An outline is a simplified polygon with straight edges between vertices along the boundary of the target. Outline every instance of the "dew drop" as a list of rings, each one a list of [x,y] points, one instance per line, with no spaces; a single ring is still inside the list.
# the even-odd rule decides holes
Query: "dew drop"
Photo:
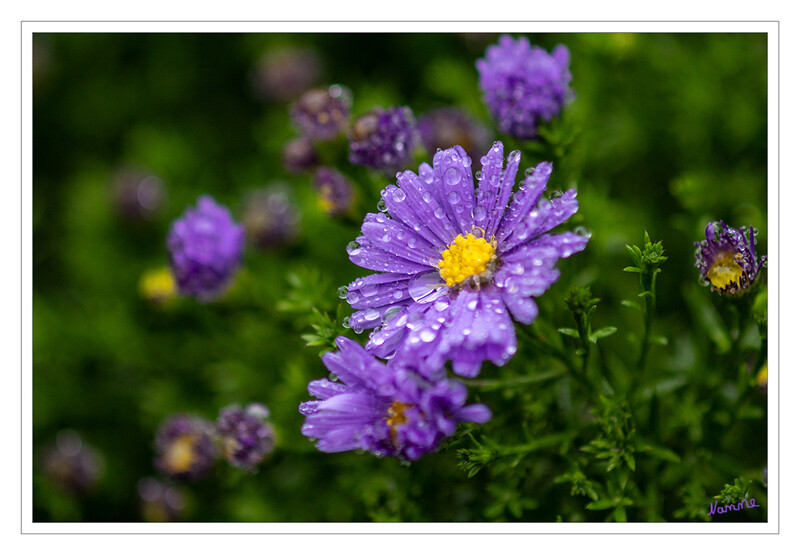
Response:
[[[478,180],[482,179],[482,175],[483,175],[481,171],[479,169],[475,174],[475,178]]]
[[[530,167],[525,170],[525,176],[528,177],[532,175],[533,175],[534,171],[535,171],[534,168],[530,168]]]
[[[350,318],[351,317],[347,316],[343,318],[342,323],[341,323],[344,328],[349,329],[350,327]]]
[[[560,190],[556,189],[556,190],[551,191],[549,195],[549,199],[552,200],[559,198],[563,196],[563,192]]]
[[[422,198],[424,202],[428,203],[431,201],[432,197],[431,193],[429,191],[425,191],[427,192],[423,193]]]
[[[452,186],[457,184],[460,180],[460,176],[458,170],[452,167],[445,172],[444,179],[446,184]]]
[[[360,251],[360,245],[359,243],[355,241],[350,241],[352,242],[349,242],[346,249],[348,254],[354,255],[359,253]]]
[[[456,191],[452,191],[447,195],[448,201],[452,204],[456,204],[459,200],[459,195]],[[450,171],[449,169],[448,172]]]
[[[378,202],[377,207],[377,209],[381,212],[386,212],[388,209],[386,204],[384,200],[382,199]]]
[[[365,297],[369,297],[375,295],[377,292],[377,286],[373,285],[365,285],[361,290],[361,294]]]
[[[373,321],[379,318],[380,314],[380,313],[377,309],[373,308],[369,308],[364,311],[363,316],[365,320],[369,321]]]
[[[398,300],[402,298],[403,297],[403,293],[402,290],[398,289],[392,293],[393,298]]]
[[[347,286],[342,286],[338,288],[337,292],[340,299],[344,299],[346,298],[348,294],[348,290]]]
[[[474,207],[472,211],[472,215],[476,222],[480,222],[484,220],[486,216],[486,210],[484,206],[479,205]]]
[[[463,167],[470,167],[472,163],[472,161],[470,157],[468,156],[466,156],[461,160],[462,162]]]
[[[405,200],[406,196],[403,190],[399,188],[395,188],[395,189],[392,193],[393,198],[397,203],[401,202]]]
[[[421,331],[419,336],[422,341],[428,343],[432,342],[435,339],[436,335],[433,331],[429,329],[426,329]]]
[[[582,237],[587,238],[587,239],[592,237],[592,232],[587,228],[583,226],[578,226],[574,229],[574,233]]]

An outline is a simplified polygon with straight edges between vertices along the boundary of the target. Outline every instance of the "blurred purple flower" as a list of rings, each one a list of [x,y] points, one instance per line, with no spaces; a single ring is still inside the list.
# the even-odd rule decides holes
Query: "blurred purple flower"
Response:
[[[271,425],[266,422],[269,412],[265,406],[260,404],[250,404],[244,409],[237,405],[229,406],[221,411],[216,423],[216,430],[222,445],[223,455],[228,462],[233,466],[249,472],[255,472],[257,465],[274,449],[274,433]]]
[[[295,240],[299,232],[300,214],[295,205],[291,202],[286,188],[281,184],[276,184],[248,195],[245,201],[243,220],[247,235],[252,244],[261,249],[266,250],[280,247],[290,243]]]
[[[284,167],[289,173],[298,174],[310,171],[316,167],[319,162],[318,156],[313,143],[307,136],[293,138],[284,145],[282,153],[282,159]]]
[[[419,133],[423,143],[432,156],[438,149],[450,148],[455,145],[461,145],[472,159],[472,165],[474,170],[480,169],[479,158],[490,148],[490,141],[489,130],[483,125],[472,118],[464,111],[458,108],[446,107],[431,111],[419,118],[418,127]]]
[[[767,257],[763,256],[759,259],[755,251],[755,236],[759,232],[752,227],[743,226],[739,229],[729,227],[722,221],[708,223],[705,232],[706,239],[696,243],[696,267],[699,268],[701,282],[707,285],[711,284],[713,290],[721,294],[735,295],[746,290],[754,283],[766,261]]]
[[[129,221],[136,222],[151,220],[163,209],[166,201],[166,190],[161,179],[151,173],[141,169],[124,168],[117,171],[113,177],[112,190],[112,199],[116,213],[122,218]]]
[[[317,192],[320,205],[325,212],[333,217],[347,213],[351,209],[353,198],[353,188],[352,183],[342,174],[333,168],[323,167],[318,169],[314,177],[313,185]]]
[[[155,465],[158,470],[168,476],[180,479],[194,480],[205,476],[217,462],[218,452],[215,442],[214,431],[214,424],[200,417],[178,414],[171,417],[164,422],[158,430],[155,443],[157,454]]]
[[[58,433],[55,444],[45,449],[41,460],[43,472],[57,487],[75,494],[83,494],[93,489],[103,474],[104,466],[103,457],[98,451],[88,444],[74,430],[66,429]]]
[[[325,89],[313,89],[305,92],[291,108],[290,113],[293,121],[303,134],[311,138],[319,140],[326,140],[334,138],[346,129],[352,103],[350,91],[340,85],[333,85]]]
[[[313,86],[319,81],[321,74],[321,61],[315,50],[290,47],[285,47],[270,51],[263,56],[257,64],[252,75],[252,83],[257,95],[264,100],[288,101],[296,97]]]
[[[532,139],[537,137],[537,129],[541,121],[549,121],[561,112],[565,104],[573,98],[574,93],[569,87],[571,76],[569,69],[570,53],[564,45],[556,46],[551,55],[538,46],[531,46],[527,36],[515,41],[511,36],[502,35],[498,44],[487,47],[485,57],[476,62],[484,100],[501,131],[519,139]]]
[[[137,488],[141,504],[143,519],[149,522],[171,522],[183,520],[186,502],[183,495],[176,486],[164,483],[151,477],[145,477],[138,482]]]
[[[226,290],[239,267],[245,243],[245,232],[243,226],[235,223],[227,209],[216,203],[212,197],[205,195],[199,198],[196,209],[189,208],[180,218],[173,222],[167,240],[171,266],[180,294],[195,297],[202,301],[210,301],[220,296]]]
[[[412,158],[412,151],[419,142],[419,138],[415,119],[409,107],[391,107],[386,109],[378,108],[360,116],[351,126],[349,134],[350,151],[349,160],[353,164],[381,170],[388,175],[392,175],[410,162]]]
[[[356,311],[349,317],[349,325],[356,331],[378,327],[365,348],[383,358],[394,357],[428,377],[441,375],[445,361],[452,360],[454,373],[468,378],[477,375],[484,359],[503,366],[516,351],[516,336],[512,318],[529,325],[539,313],[533,297],[541,296],[560,277],[556,262],[586,248],[588,232],[547,233],[578,211],[577,190],[551,191],[549,199],[543,197],[553,164],[544,162],[526,171],[524,183],[514,192],[515,179],[520,162],[520,152],[512,152],[503,171],[503,145],[498,141],[481,160],[482,170],[475,189],[469,158],[460,146],[436,153],[432,167],[426,163],[419,167],[419,176],[408,170],[382,192],[382,202],[388,213],[367,214],[361,229],[362,235],[348,245],[350,260],[357,265],[380,272],[358,279],[349,285],[346,299]]]
[[[323,355],[323,363],[336,377],[337,381],[322,379],[309,382],[308,392],[317,399],[300,404],[300,411],[306,418],[301,431],[307,437],[318,440],[316,446],[322,452],[339,452],[353,450],[365,450],[379,457],[390,456],[405,460],[416,460],[436,449],[444,438],[453,435],[459,422],[486,423],[491,417],[491,412],[485,405],[475,404],[464,406],[467,395],[466,387],[458,381],[443,379],[431,383],[412,372],[387,366],[368,353],[359,344],[340,336],[336,341],[339,351]]]

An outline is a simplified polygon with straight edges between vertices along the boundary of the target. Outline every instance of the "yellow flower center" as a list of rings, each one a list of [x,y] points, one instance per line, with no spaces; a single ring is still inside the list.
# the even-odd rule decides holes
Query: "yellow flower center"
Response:
[[[411,407],[414,405],[402,403],[398,401],[394,401],[387,411],[389,417],[387,418],[386,422],[389,426],[393,443],[396,443],[396,427],[403,424],[407,423],[408,419],[404,413],[406,409]]]
[[[483,274],[495,257],[495,242],[491,243],[480,237],[476,237],[471,233],[457,236],[448,249],[441,253],[442,258],[438,265],[440,275],[449,287],[459,284],[471,277]]]
[[[713,286],[723,289],[731,283],[738,284],[743,272],[741,266],[736,262],[735,258],[742,259],[741,253],[735,256],[730,252],[718,254],[717,259],[707,272],[707,276]]]
[[[194,446],[197,439],[191,435],[183,435],[172,442],[165,455],[165,462],[167,467],[174,473],[181,473],[189,471],[195,459]]]
[[[164,267],[159,269],[151,270],[145,273],[140,280],[139,289],[142,296],[146,299],[156,302],[164,301],[174,296],[176,291],[175,281],[169,268]]]

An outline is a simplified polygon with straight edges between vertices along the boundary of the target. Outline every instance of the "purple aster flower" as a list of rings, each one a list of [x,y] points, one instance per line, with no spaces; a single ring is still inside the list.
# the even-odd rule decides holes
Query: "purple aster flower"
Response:
[[[308,137],[297,137],[285,143],[282,153],[282,157],[284,168],[290,173],[299,174],[311,171],[319,163],[319,159],[313,143]]]
[[[157,434],[155,443],[157,452],[155,463],[156,468],[165,475],[175,478],[194,480],[206,475],[216,463],[218,455],[214,434],[214,424],[200,417],[179,414],[171,417],[162,424]]]
[[[479,169],[479,158],[490,146],[489,132],[487,128],[472,118],[460,108],[445,107],[431,111],[419,118],[418,128],[421,139],[426,148],[432,155],[439,149],[449,148],[455,145],[461,145],[473,161],[473,169]]]
[[[363,349],[360,345],[344,337],[339,337],[336,341],[339,351],[323,355],[323,363],[339,380],[321,379],[309,382],[308,392],[319,400],[306,401],[300,405],[300,411],[306,418],[302,431],[303,435],[317,440],[316,447],[322,452],[339,452],[353,450],[366,450],[379,457],[390,456],[405,460],[416,460],[437,448],[444,438],[453,435],[459,422],[486,423],[491,417],[491,411],[483,404],[464,405],[467,395],[466,387],[460,382],[446,379],[430,382],[415,373],[385,365]]]
[[[537,137],[537,128],[541,121],[549,121],[561,112],[564,106],[575,95],[569,87],[571,76],[569,69],[570,51],[563,45],[556,46],[551,55],[538,46],[531,46],[527,37],[515,41],[511,36],[502,35],[497,45],[492,45],[487,48],[485,57],[476,62],[485,102],[501,131],[519,139],[532,139]]]
[[[245,201],[243,220],[248,239],[257,247],[264,250],[278,248],[294,241],[298,234],[299,230],[300,215],[298,210],[290,200],[286,187],[282,184],[276,184],[250,194]]]
[[[143,517],[147,522],[170,522],[182,520],[184,515],[186,503],[183,494],[175,486],[166,484],[151,477],[147,477],[140,480],[137,486]]]
[[[272,428],[266,421],[269,415],[269,410],[262,404],[250,404],[244,409],[237,405],[229,406],[221,411],[216,424],[217,434],[222,444],[223,454],[225,458],[231,465],[249,472],[254,472],[257,466],[274,448],[274,433]]]
[[[546,162],[526,171],[524,182],[513,192],[521,153],[512,151],[503,170],[503,144],[497,141],[482,159],[477,189],[473,183],[470,158],[460,146],[436,153],[432,166],[422,163],[418,175],[406,170],[382,192],[382,201],[388,213],[367,214],[361,229],[362,235],[348,245],[349,259],[359,266],[380,272],[358,279],[349,285],[346,299],[356,311],[348,320],[353,330],[381,327],[372,333],[366,349],[381,357],[399,357],[428,377],[441,374],[445,360],[452,360],[454,372],[467,378],[477,375],[484,359],[503,366],[516,351],[516,337],[512,318],[525,324],[532,323],[539,311],[532,297],[540,296],[560,277],[556,262],[586,248],[588,233],[547,234],[578,211],[577,190],[551,192],[549,198],[543,197],[553,164]]]
[[[696,266],[700,271],[700,281],[706,285],[710,284],[713,290],[721,294],[735,295],[746,290],[754,283],[766,261],[767,257],[763,256],[759,259],[756,254],[755,249],[757,230],[750,226],[748,239],[748,229],[746,225],[738,229],[729,227],[722,221],[708,223],[705,232],[706,239],[696,243]]]
[[[82,440],[81,436],[72,430],[66,429],[58,433],[55,444],[46,449],[42,457],[42,468],[46,476],[55,484],[63,490],[76,494],[82,494],[92,490],[103,474],[104,464],[102,455],[95,449]]]
[[[387,109],[376,108],[356,119],[349,132],[350,149],[349,160],[354,164],[378,169],[390,175],[401,169],[411,161],[413,149],[419,141],[415,119],[409,107],[391,107]]]
[[[189,208],[182,217],[173,222],[167,240],[171,266],[180,294],[195,297],[202,301],[210,301],[220,296],[228,287],[239,266],[245,244],[245,236],[244,227],[235,223],[227,209],[216,203],[212,197],[205,195],[199,198],[196,209]]]
[[[115,210],[120,217],[131,222],[140,222],[154,219],[163,208],[166,201],[166,190],[161,179],[144,170],[131,168],[125,168],[116,172],[113,178],[112,191],[112,197]]]
[[[353,199],[353,187],[351,182],[343,175],[334,168],[323,167],[318,169],[314,177],[313,185],[318,194],[319,203],[324,212],[332,216],[336,216],[344,214],[350,210]]]
[[[268,52],[259,61],[251,77],[253,87],[257,95],[265,100],[287,101],[292,99],[316,84],[319,80],[321,75],[321,60],[314,50],[286,47]]]
[[[350,91],[339,85],[333,85],[325,89],[313,89],[304,93],[292,107],[290,111],[292,119],[305,135],[314,139],[325,140],[334,138],[346,129],[352,102]]]

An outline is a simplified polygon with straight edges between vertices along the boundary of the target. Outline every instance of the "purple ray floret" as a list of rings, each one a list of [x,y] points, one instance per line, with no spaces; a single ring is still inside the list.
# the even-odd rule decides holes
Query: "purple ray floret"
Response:
[[[502,35],[498,44],[489,46],[484,57],[476,62],[484,100],[501,131],[519,139],[533,139],[537,137],[537,128],[542,121],[549,121],[561,112],[566,103],[575,95],[569,87],[571,76],[569,69],[570,53],[564,45],[557,45],[551,54],[537,46],[532,46],[525,36],[515,41],[511,36]]]
[[[236,223],[226,208],[216,203],[212,197],[205,195],[199,198],[196,208],[189,208],[180,218],[173,222],[167,240],[171,267],[181,295],[193,296],[203,301],[210,301],[221,295],[227,288],[239,267],[245,243],[245,231],[243,226]]]
[[[432,165],[421,164],[418,175],[406,170],[381,194],[388,213],[366,214],[360,236],[347,247],[351,261],[362,267],[380,272],[354,280],[348,287],[347,300],[356,311],[348,321],[353,330],[374,329],[366,349],[383,358],[393,357],[429,378],[440,376],[446,361],[451,360],[454,372],[462,376],[475,377],[486,359],[503,366],[517,350],[513,319],[530,325],[539,313],[533,297],[541,296],[560,277],[556,262],[586,248],[587,234],[568,232],[548,234],[578,211],[577,192],[573,189],[544,196],[553,167],[546,161],[527,171],[522,185],[513,191],[521,156],[517,150],[509,154],[505,169],[502,143],[496,142],[480,161],[482,168],[475,188],[469,158],[459,145],[435,154]]]
[[[378,360],[358,344],[340,336],[336,341],[339,351],[323,355],[323,362],[337,380],[321,379],[309,382],[308,392],[317,399],[302,403],[298,409],[306,418],[301,430],[304,436],[315,439],[319,451],[332,453],[354,450],[364,450],[380,457],[388,456],[413,461],[436,449],[444,438],[453,435],[459,422],[486,423],[492,414],[484,404],[464,405],[468,392],[462,383],[444,378],[431,382],[412,372],[402,369],[397,369]]]

